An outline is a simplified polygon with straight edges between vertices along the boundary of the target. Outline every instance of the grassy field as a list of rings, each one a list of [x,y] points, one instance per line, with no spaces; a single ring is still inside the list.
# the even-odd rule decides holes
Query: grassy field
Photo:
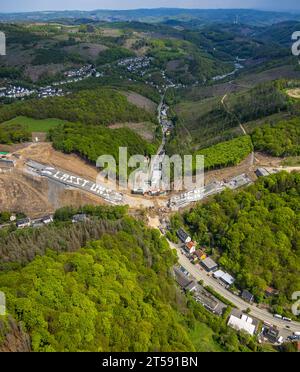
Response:
[[[221,352],[223,351],[219,345],[213,340],[213,332],[209,327],[202,323],[198,322],[195,327],[193,331],[191,331],[190,336],[192,341],[196,348],[197,352]]]
[[[44,132],[46,133],[51,129],[58,126],[60,124],[64,123],[65,121],[58,119],[44,119],[40,120],[34,119],[27,117],[20,116],[4,123],[2,123],[8,125],[10,124],[14,125],[16,124],[24,126],[29,132]]]

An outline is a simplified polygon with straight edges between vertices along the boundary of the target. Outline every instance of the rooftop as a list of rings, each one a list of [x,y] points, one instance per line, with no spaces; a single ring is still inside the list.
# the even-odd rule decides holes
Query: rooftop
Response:
[[[175,278],[176,282],[178,283],[180,287],[185,288],[190,284],[192,283],[192,280],[188,277],[177,267],[174,268]]]
[[[218,264],[209,257],[205,258],[201,263],[202,264],[209,270],[213,270],[213,269],[218,267]]]
[[[252,302],[254,298],[253,294],[251,293],[247,290],[243,290],[242,294],[242,298],[248,301]]]
[[[255,326],[253,323],[253,319],[249,317],[246,315],[242,315],[241,319],[233,315],[231,315],[228,322],[228,326],[229,326],[237,330],[242,330],[250,334],[250,335],[254,335],[256,327]]]

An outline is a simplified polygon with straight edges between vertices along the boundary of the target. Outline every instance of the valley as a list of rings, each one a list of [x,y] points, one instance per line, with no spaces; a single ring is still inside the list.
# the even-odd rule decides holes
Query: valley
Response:
[[[162,9],[125,11],[0,13],[0,27],[7,36],[7,56],[0,56],[0,293],[7,293],[9,315],[0,319],[0,351],[125,351],[129,352],[244,351],[287,351],[298,346],[299,316],[292,312],[292,295],[299,289],[300,111],[300,70],[298,60],[291,52],[291,35],[300,25],[300,14],[243,10],[170,10]],[[176,189],[175,164],[165,169],[163,164],[170,156],[204,155],[204,184]],[[123,175],[133,171],[134,177],[126,188],[122,187]],[[195,181],[196,167],[194,159],[188,181]],[[109,157],[102,165],[97,164],[101,156]],[[120,156],[120,148],[127,148],[127,155]],[[170,177],[169,184],[164,184],[167,172]]]

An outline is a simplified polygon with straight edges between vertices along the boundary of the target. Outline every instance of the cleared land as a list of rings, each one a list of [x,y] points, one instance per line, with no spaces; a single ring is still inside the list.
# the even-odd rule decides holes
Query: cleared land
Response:
[[[124,94],[129,102],[137,106],[138,107],[143,109],[153,114],[156,112],[157,106],[153,101],[137,93],[133,92],[124,92]]]
[[[119,123],[113,124],[108,127],[111,129],[117,129],[126,127],[137,133],[139,135],[144,139],[150,142],[153,142],[155,138],[155,132],[156,126],[151,122],[143,122],[139,123]]]
[[[297,88],[293,89],[287,90],[287,94],[291,97],[293,98],[300,99],[300,88]]]
[[[72,46],[68,46],[64,48],[64,50],[70,53],[76,53],[85,58],[92,58],[93,60],[97,58],[101,52],[102,52],[108,49],[109,48],[102,44],[88,43],[80,43],[82,44],[77,44]]]
[[[289,157],[283,160],[281,165],[286,166],[292,167],[295,166],[300,166],[300,156],[296,156],[294,157]]]
[[[24,72],[25,76],[30,78],[33,82],[37,82],[41,77],[46,76],[54,76],[59,73],[66,69],[66,68],[67,67],[62,64],[51,64],[47,65],[35,65],[37,66],[27,65]]]
[[[300,71],[295,69],[296,66],[290,65],[283,66],[267,70],[255,73],[245,74],[247,75],[241,75],[234,83],[238,85],[250,87],[254,86],[254,85],[273,80],[282,79],[299,79],[300,75]]]

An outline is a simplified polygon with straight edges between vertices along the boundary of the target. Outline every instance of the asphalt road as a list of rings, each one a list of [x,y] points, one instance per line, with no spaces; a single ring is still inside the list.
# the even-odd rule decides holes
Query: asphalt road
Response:
[[[258,308],[256,304],[251,305],[238,296],[235,295],[229,291],[223,286],[214,278],[205,271],[200,265],[196,265],[192,264],[186,256],[182,254],[180,248],[176,245],[171,242],[169,242],[171,248],[176,249],[179,260],[180,265],[184,267],[197,281],[202,280],[204,284],[213,288],[217,292],[221,295],[228,300],[238,308],[243,311],[249,308],[251,310],[250,315],[260,320],[271,324],[277,327],[280,331],[280,335],[286,338],[294,332],[300,332],[300,323],[296,322],[288,322],[274,318],[274,316],[266,310]],[[288,329],[285,327],[287,326],[291,327]]]
[[[30,161],[26,163],[28,167],[35,170],[39,174],[53,181],[58,182],[66,186],[74,187],[93,194],[102,198],[108,202],[112,204],[122,204],[123,199],[123,195],[113,190],[109,189],[102,185],[98,184],[74,174],[60,170],[56,168],[41,164],[33,161]]]

